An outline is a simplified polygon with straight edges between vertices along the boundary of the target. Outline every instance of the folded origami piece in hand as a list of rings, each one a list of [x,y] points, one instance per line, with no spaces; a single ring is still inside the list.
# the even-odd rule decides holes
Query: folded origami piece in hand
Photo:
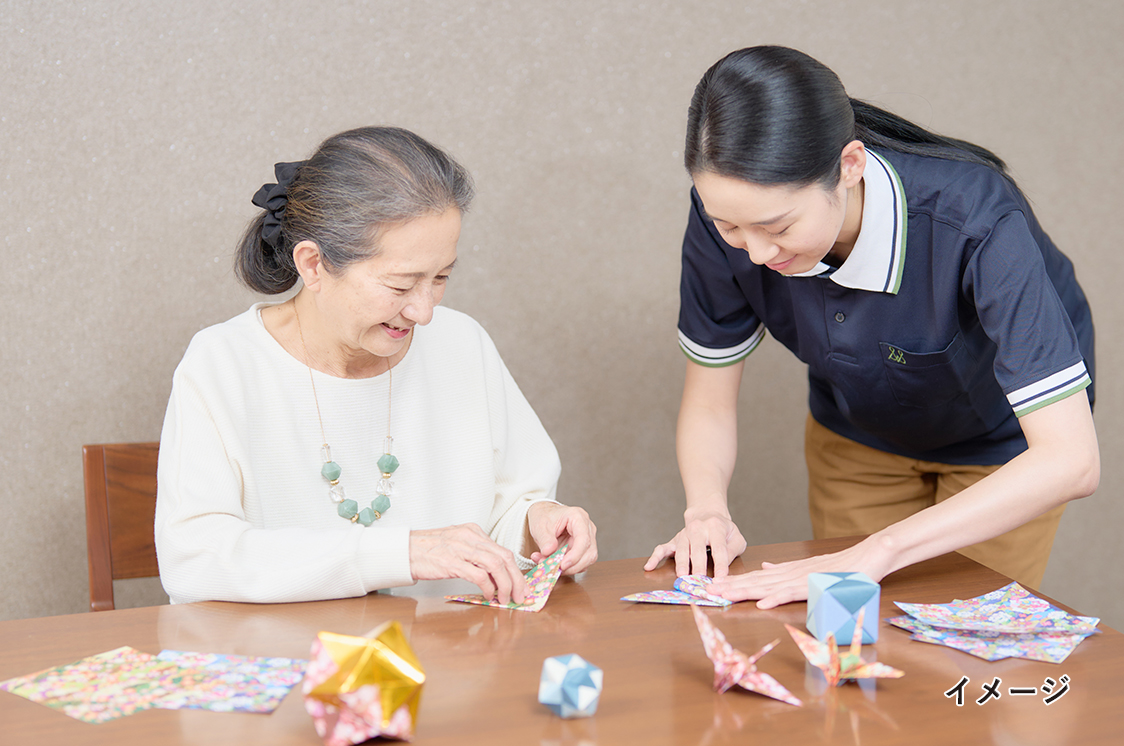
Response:
[[[779,639],[773,641],[750,656],[734,648],[726,639],[722,632],[713,625],[702,610],[692,602],[691,606],[707,657],[713,662],[715,670],[714,689],[723,693],[734,685],[800,707],[803,703],[772,677],[757,670],[755,663],[779,643]]]
[[[303,686],[305,707],[313,718],[315,728],[327,746],[345,746],[362,742],[376,737],[408,739],[413,735],[425,675],[398,622],[390,620],[363,637],[358,637],[320,632],[312,647],[312,657]]]
[[[688,575],[678,577],[674,582],[672,591],[664,590],[659,590],[635,593],[621,598],[622,601],[645,603],[673,604],[684,605],[693,604],[703,606],[728,606],[734,603],[724,598],[706,592],[705,587],[713,580],[707,575]]]
[[[446,600],[486,606],[492,606],[517,610],[538,612],[542,609],[561,574],[561,561],[568,546],[562,546],[551,555],[545,558],[524,575],[527,585],[524,603],[520,604],[513,601],[503,604],[495,599],[487,599],[482,594],[454,595],[445,596]]]

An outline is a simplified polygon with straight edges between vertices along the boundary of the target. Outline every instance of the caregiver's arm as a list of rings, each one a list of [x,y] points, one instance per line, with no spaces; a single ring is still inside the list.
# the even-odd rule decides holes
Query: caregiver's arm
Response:
[[[1087,395],[1082,391],[1019,418],[1029,448],[995,472],[954,496],[874,534],[853,547],[840,552],[782,564],[763,563],[762,569],[714,583],[712,590],[731,600],[759,600],[757,606],[763,609],[806,598],[809,572],[862,571],[877,582],[897,569],[998,536],[1070,500],[1091,495],[1098,486],[1100,470],[1099,449]]]
[[[746,541],[732,520],[727,506],[727,491],[737,458],[737,399],[745,360],[725,367],[707,367],[688,360],[683,395],[678,420],[676,441],[678,462],[686,496],[685,527],[671,541],[657,546],[645,566],[645,570],[652,570],[664,559],[674,555],[677,575],[707,572],[707,546],[711,549],[715,578],[727,575],[730,562],[746,549]]]

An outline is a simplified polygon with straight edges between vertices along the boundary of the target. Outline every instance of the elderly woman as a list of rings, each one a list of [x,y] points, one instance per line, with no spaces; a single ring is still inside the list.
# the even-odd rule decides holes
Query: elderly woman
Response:
[[[438,307],[456,261],[461,219],[474,193],[468,173],[445,153],[409,131],[380,127],[352,130],[327,139],[307,162],[277,165],[278,183],[262,187],[253,202],[265,209],[250,225],[238,249],[237,272],[247,287],[266,294],[282,294],[300,281],[300,290],[286,302],[254,304],[246,313],[196,334],[176,371],[161,438],[155,532],[162,582],[173,601],[290,602],[353,596],[427,579],[465,578],[502,602],[524,599],[523,569],[565,543],[564,572],[579,573],[596,561],[595,528],[584,510],[554,501],[560,465],[555,447],[482,328],[465,314]]]

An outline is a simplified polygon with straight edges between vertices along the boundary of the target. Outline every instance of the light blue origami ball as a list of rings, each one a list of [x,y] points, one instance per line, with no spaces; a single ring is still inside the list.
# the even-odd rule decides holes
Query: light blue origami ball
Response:
[[[807,628],[811,634],[821,641],[826,641],[828,633],[833,633],[839,647],[845,647],[851,643],[859,611],[864,609],[862,644],[872,644],[878,640],[880,586],[862,572],[838,572],[834,573],[811,573],[808,578]]]
[[[575,653],[546,659],[543,665],[538,696],[540,703],[548,706],[557,715],[563,718],[589,717],[596,712],[603,685],[603,671],[585,660]]]

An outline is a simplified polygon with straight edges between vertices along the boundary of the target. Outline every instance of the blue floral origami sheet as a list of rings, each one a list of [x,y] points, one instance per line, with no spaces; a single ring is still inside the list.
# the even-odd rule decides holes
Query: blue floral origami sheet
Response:
[[[307,662],[299,659],[242,656],[164,650],[156,659],[203,673],[194,687],[173,692],[155,706],[166,709],[177,709],[181,708],[269,713],[275,710],[293,686],[302,680]]]
[[[909,615],[888,619],[889,623],[912,632],[914,640],[948,646],[990,661],[1008,658],[1022,658],[1060,664],[1088,636],[1095,633],[1100,618],[1072,615],[1033,595],[1016,583],[1012,584],[975,598],[943,604],[927,604],[895,603]]]
[[[664,590],[659,590],[636,593],[625,596],[620,600],[633,602],[687,605],[692,603],[699,606],[730,606],[733,602],[705,591],[705,586],[713,581],[710,577],[703,575],[679,576],[674,582],[672,591]]]

